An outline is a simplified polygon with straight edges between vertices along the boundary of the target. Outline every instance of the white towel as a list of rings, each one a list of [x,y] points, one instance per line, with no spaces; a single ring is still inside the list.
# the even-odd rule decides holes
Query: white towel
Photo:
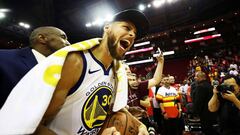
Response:
[[[94,46],[99,44],[99,37],[94,39],[88,40],[71,45],[59,50],[45,59],[42,63],[37,65],[24,76],[18,84],[14,87],[0,111],[0,134],[29,134],[33,133],[39,124],[51,100],[53,93],[58,82],[60,78],[62,67],[68,52],[86,50],[91,48]]]
[[[86,50],[91,48],[99,43],[100,38],[95,38],[88,40],[84,41],[71,45],[59,50],[45,59],[44,61],[37,65],[24,76],[11,92],[3,106],[0,111],[0,134],[30,134],[34,132],[39,124],[50,102],[56,86],[61,76],[62,67],[66,57],[69,52]],[[115,111],[119,110],[127,105],[127,79],[126,74],[124,68],[120,65],[117,71],[117,77],[118,79],[116,99],[114,103],[114,109]]]
[[[116,72],[117,76],[117,81],[118,81],[117,85],[117,89],[116,89],[117,91],[115,99],[113,106],[113,112],[116,112],[123,108],[127,105],[128,95],[128,81],[126,72],[125,67],[125,65],[121,62],[123,61],[117,61],[118,63],[117,62],[117,67],[118,67]]]
[[[39,124],[50,102],[56,86],[61,76],[62,67],[66,57],[69,52],[86,50],[91,48],[99,43],[100,38],[95,38],[88,40],[84,41],[71,45],[59,50],[45,59],[44,61],[37,65],[24,76],[11,92],[3,106],[0,111],[0,134],[30,134],[34,132]],[[124,66],[120,66],[117,71],[118,85],[117,89],[116,99],[114,103],[115,107],[114,108],[115,111],[119,110],[127,105],[127,82],[125,70],[121,69]]]

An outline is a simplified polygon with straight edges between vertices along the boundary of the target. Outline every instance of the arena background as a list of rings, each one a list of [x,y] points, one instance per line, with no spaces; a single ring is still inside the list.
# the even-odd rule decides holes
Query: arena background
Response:
[[[140,64],[135,63],[131,64],[131,69],[138,74],[140,78],[145,79],[151,76],[156,66],[155,59],[152,54],[158,53],[156,48],[160,47],[163,52],[174,51],[174,54],[165,56],[164,74],[170,74],[175,76],[177,82],[181,82],[190,75],[189,70],[190,70],[189,63],[197,57],[205,58],[205,56],[212,57],[220,56],[224,59],[231,59],[236,56],[239,63],[239,49],[240,23],[239,18],[240,10],[237,0],[228,1],[228,0],[142,0],[56,0],[0,0],[0,49],[20,48],[28,46],[28,36],[31,30],[39,26],[50,25],[58,27],[64,30],[67,34],[70,42],[73,43],[86,39],[94,37],[99,37],[102,25],[104,19],[120,11],[131,8],[142,10],[150,20],[151,24],[151,28],[148,35],[137,41],[138,44],[144,42],[147,44],[141,46],[133,47],[132,50],[136,50],[143,49],[143,51],[126,55],[125,59],[127,63],[139,61],[144,62]],[[197,34],[193,33],[202,30],[210,30]],[[197,39],[197,40],[186,42],[188,39]],[[232,53],[229,55],[224,55],[227,53]]]

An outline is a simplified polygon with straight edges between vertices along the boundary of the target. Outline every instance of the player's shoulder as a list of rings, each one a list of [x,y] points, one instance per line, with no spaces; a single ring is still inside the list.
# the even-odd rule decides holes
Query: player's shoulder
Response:
[[[66,60],[69,61],[77,61],[82,60],[83,54],[82,56],[83,52],[75,51],[77,52],[71,52],[67,55]]]

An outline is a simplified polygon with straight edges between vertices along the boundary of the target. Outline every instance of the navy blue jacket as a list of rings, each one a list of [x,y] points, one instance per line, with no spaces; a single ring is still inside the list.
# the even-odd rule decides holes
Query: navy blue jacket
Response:
[[[8,96],[11,91],[14,87],[27,72],[37,64],[37,61],[31,50],[31,48],[27,47],[26,48],[20,49],[0,50],[0,108],[1,108]]]

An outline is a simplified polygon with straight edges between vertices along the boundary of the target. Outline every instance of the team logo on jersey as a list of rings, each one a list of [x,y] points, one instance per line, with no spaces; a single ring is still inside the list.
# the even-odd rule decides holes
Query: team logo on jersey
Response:
[[[106,118],[107,112],[108,109],[112,98],[112,91],[109,87],[105,86],[101,86],[95,90],[88,98],[84,104],[84,106],[82,112],[82,120],[84,125],[86,129],[91,130],[94,128],[97,128],[101,126]]]

